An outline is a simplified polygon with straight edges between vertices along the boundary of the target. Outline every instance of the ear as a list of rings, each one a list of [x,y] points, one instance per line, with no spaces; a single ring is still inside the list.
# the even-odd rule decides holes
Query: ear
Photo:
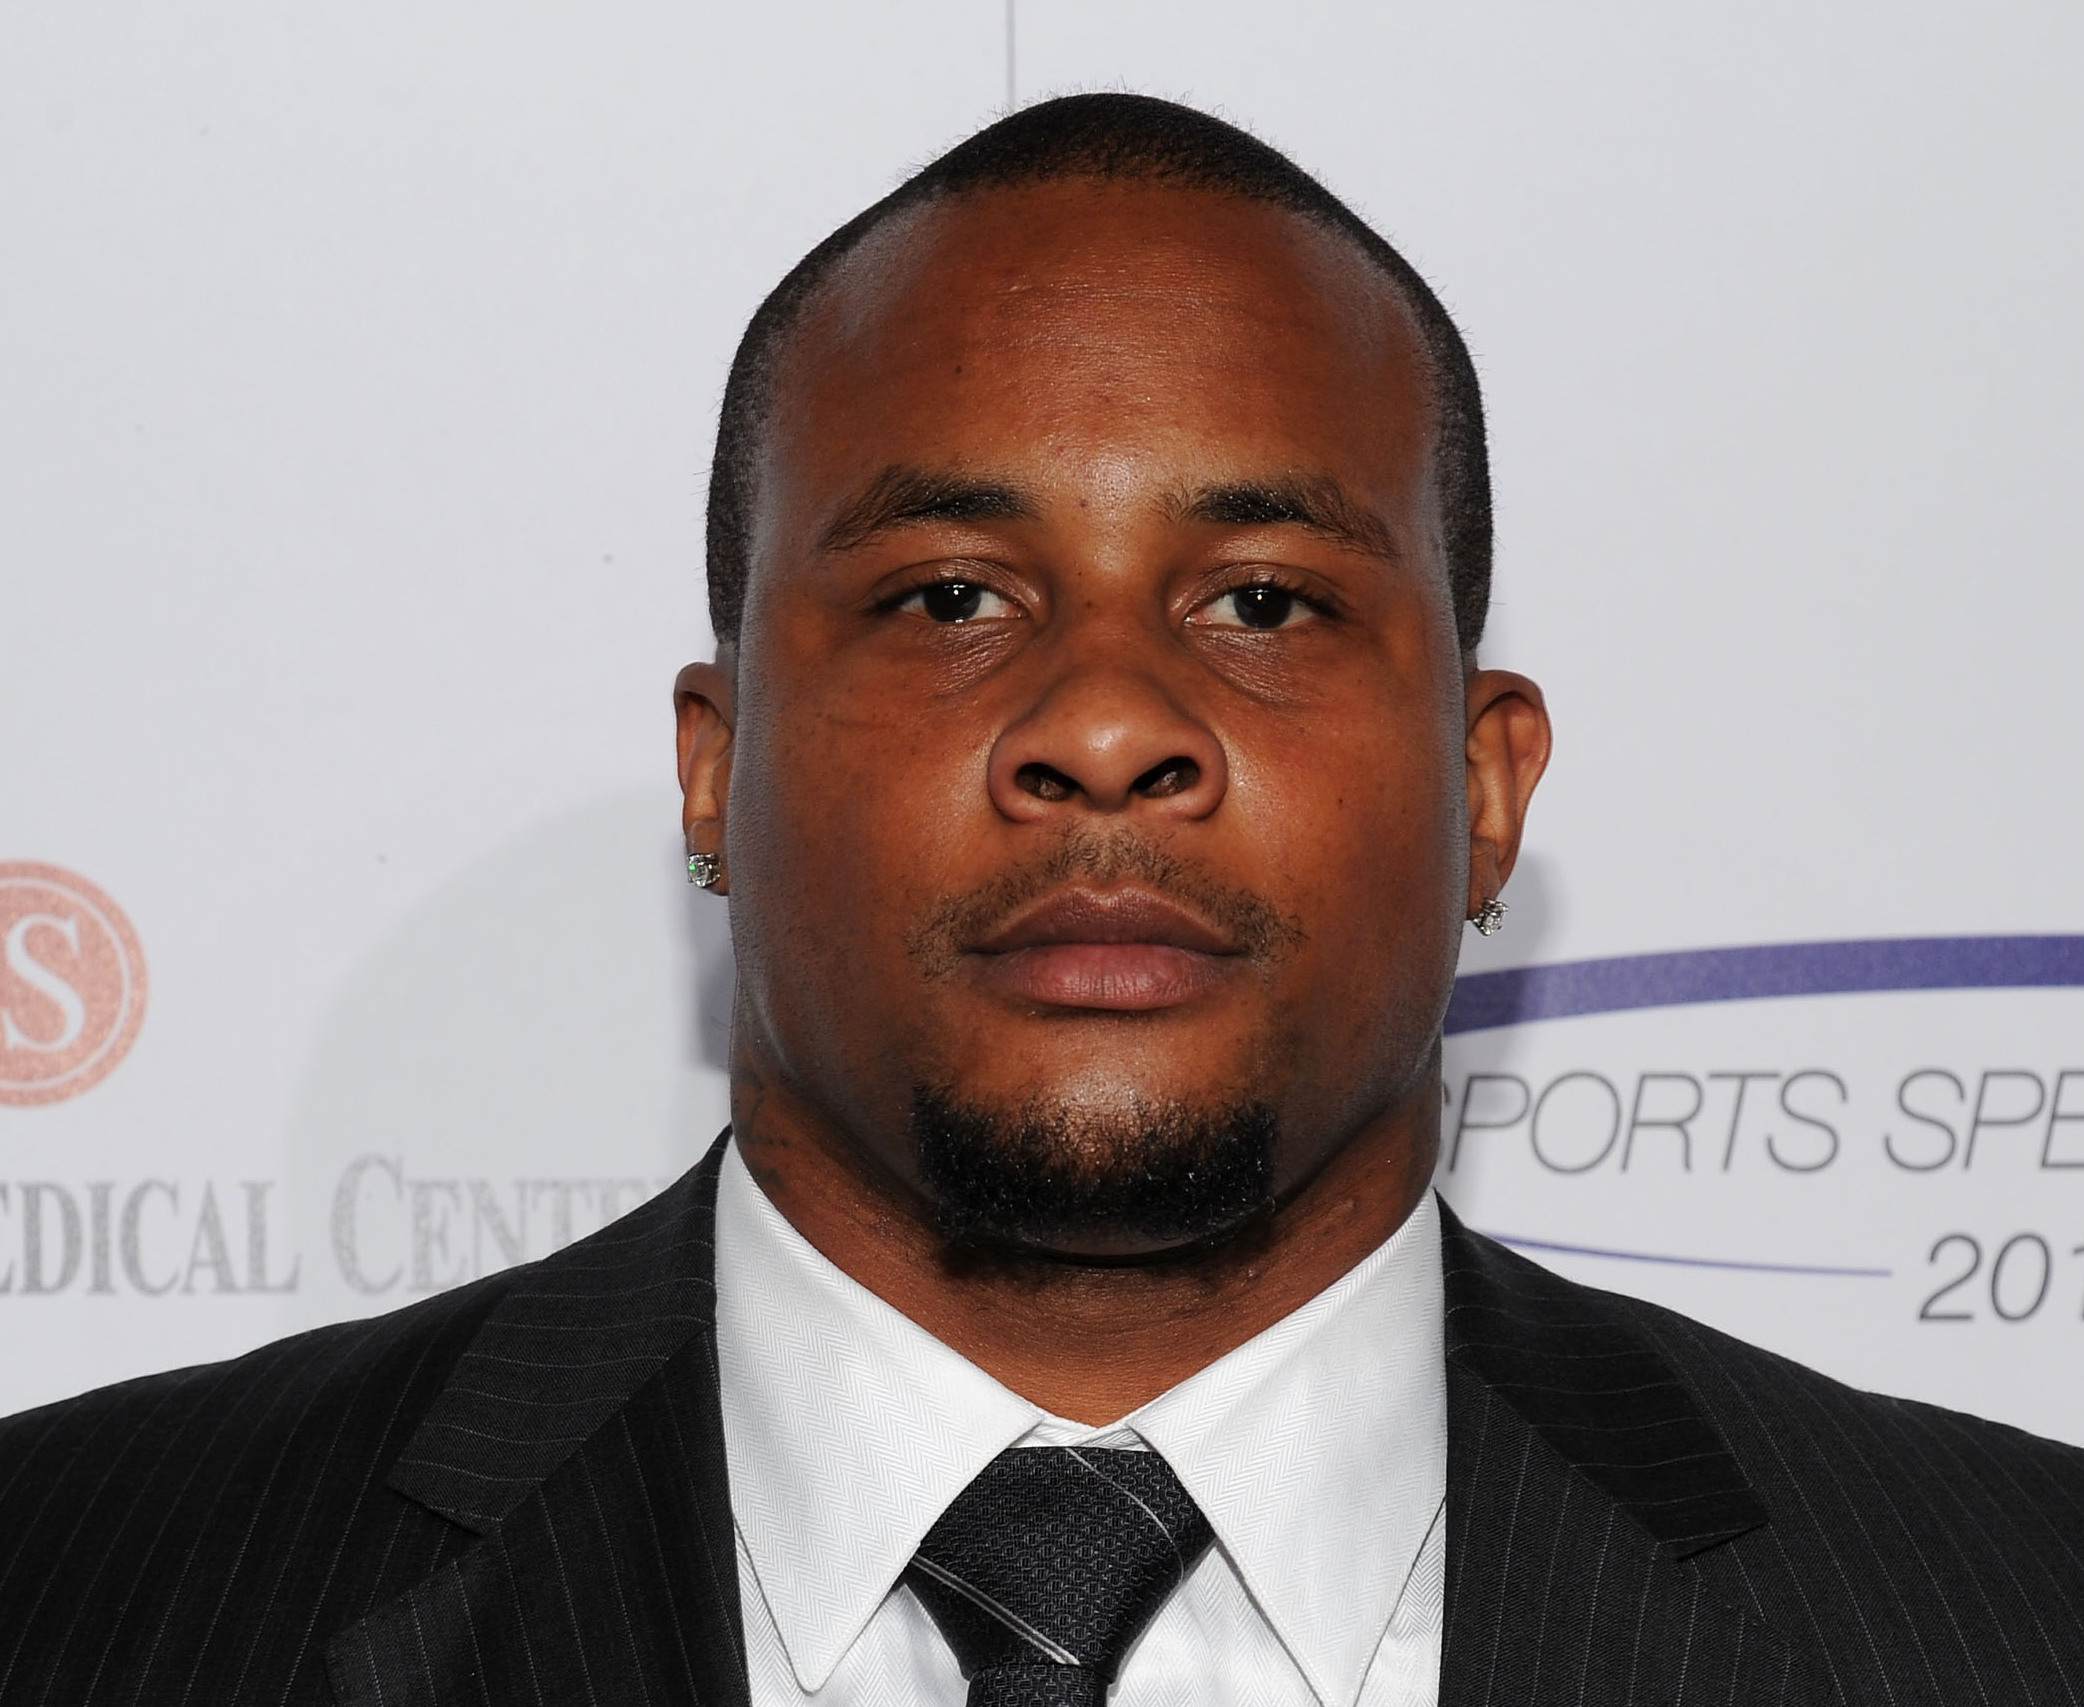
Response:
[[[688,851],[724,855],[726,814],[734,733],[734,671],[728,651],[720,647],[718,662],[688,664],[677,675],[674,691],[677,726],[678,773],[683,793],[683,831]],[[728,863],[713,889],[718,894],[729,893]]]
[[[1472,670],[1466,680],[1466,768],[1470,846],[1469,889],[1466,916],[1473,917],[1485,901],[1498,897],[1516,862],[1527,806],[1550,755],[1552,732],[1541,689],[1528,678],[1506,671]]]

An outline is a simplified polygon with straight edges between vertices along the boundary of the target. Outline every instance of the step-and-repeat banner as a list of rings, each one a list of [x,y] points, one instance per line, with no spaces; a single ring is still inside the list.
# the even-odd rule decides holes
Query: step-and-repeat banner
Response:
[[[1636,7],[904,0],[885,6],[486,8],[396,1],[302,9],[197,4],[14,7],[0,27],[0,1255],[0,1409],[391,1307],[584,1237],[684,1169],[722,1123],[731,966],[724,908],[681,879],[668,693],[676,666],[702,653],[701,480],[725,363],[758,296],[815,238],[1013,97],[1121,85],[1200,100],[1287,146],[1401,243],[1467,325],[1494,410],[1500,593],[1487,655],[1547,684],[1560,736],[1501,936],[1471,943],[1449,1023],[1440,1186],[1466,1218],[1579,1279],[1655,1298],[1840,1375],[2084,1441],[2084,756],[2074,683],[2084,612],[2074,475],[2084,451],[2084,244],[2070,210],[2084,191],[2084,30],[2069,9],[1763,5],[1693,16]]]

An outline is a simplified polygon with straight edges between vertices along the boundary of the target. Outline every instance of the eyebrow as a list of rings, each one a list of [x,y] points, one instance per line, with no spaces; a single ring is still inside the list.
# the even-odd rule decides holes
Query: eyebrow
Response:
[[[1038,512],[1034,502],[1010,484],[967,475],[898,465],[886,469],[844,505],[820,536],[820,548],[826,551],[853,550],[889,529],[913,523],[1021,520],[1032,519]]]
[[[1171,501],[1167,508],[1175,520],[1229,526],[1295,525],[1336,540],[1365,555],[1396,561],[1401,557],[1390,531],[1379,517],[1328,475],[1286,475],[1200,487]]]

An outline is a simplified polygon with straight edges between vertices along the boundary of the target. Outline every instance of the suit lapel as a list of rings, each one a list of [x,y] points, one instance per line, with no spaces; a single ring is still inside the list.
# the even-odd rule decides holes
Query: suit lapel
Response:
[[[745,1704],[747,1694],[714,1343],[713,1224],[721,1142],[690,1175],[613,1228],[534,1267],[494,1308],[391,1472],[389,1486],[483,1538],[446,1567],[336,1638],[327,1649],[328,1673],[341,1703],[669,1703]]]
[[[1691,1561],[1767,1523],[1768,1514],[1697,1401],[1615,1300],[1565,1282],[1466,1230],[1443,1207],[1449,1412],[1447,1575],[1440,1702],[1445,1707],[1562,1704],[1795,1703],[1815,1696],[1792,1651],[1755,1616],[1720,1599]]]

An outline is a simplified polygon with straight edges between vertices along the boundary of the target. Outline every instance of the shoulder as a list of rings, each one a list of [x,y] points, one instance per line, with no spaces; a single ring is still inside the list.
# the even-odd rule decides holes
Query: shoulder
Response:
[[[487,1340],[516,1318],[539,1323],[553,1354],[565,1351],[559,1329],[608,1307],[641,1318],[660,1292],[655,1276],[688,1266],[683,1246],[702,1233],[699,1181],[692,1175],[605,1230],[541,1262],[518,1267],[383,1316],[325,1327],[268,1345],[235,1360],[136,1379],[0,1420],[0,1701],[150,1699],[157,1683],[220,1701],[323,1699],[319,1669],[327,1637],[423,1579],[478,1539],[472,1527],[399,1486],[414,1441],[444,1404],[453,1406]]]
[[[1658,1348],[1698,1398],[1755,1484],[1780,1509],[1796,1503],[1821,1518],[1889,1524],[1999,1526],[2046,1544],[2046,1556],[2084,1589],[2084,1449],[1937,1405],[1861,1390],[1666,1309],[1627,1298],[1612,1305]]]
[[[1446,1217],[1451,1356],[1457,1349],[1508,1382],[1514,1377],[1545,1384],[1604,1380],[1606,1374],[1640,1379],[1645,1356],[1674,1375],[1733,1453],[1748,1479],[1767,1497],[1828,1486],[1953,1505],[1984,1501],[2072,1524],[2084,1536],[2084,1450],[1959,1412],[1856,1388],[1658,1305],[1568,1281]]]
[[[1789,1635],[1840,1699],[1966,1699],[2061,1700],[2084,1675],[2084,1636],[2073,1611],[2084,1598],[2084,1452],[1998,1423],[1853,1387],[1655,1305],[1571,1283],[1450,1222],[1445,1239],[1450,1367],[1527,1418],[1577,1476],[1605,1489],[1714,1595]]]
[[[0,1421],[0,1530],[10,1541],[0,1559],[0,1701],[44,1700],[62,1679],[67,1700],[97,1698],[86,1680],[213,1677],[236,1700],[250,1687],[281,1700],[291,1678],[314,1679],[328,1606],[348,1617],[394,1582],[410,1582],[439,1564],[461,1535],[384,1487],[388,1469],[505,1285],[502,1277],[379,1318],[327,1327],[266,1346],[237,1360],[135,1379]]]
[[[1919,1698],[1953,1699],[2070,1700],[2084,1676],[2084,1632],[2074,1610],[2084,1599],[2084,1451],[1958,1411],[1857,1389],[1668,1311],[1632,1302],[1620,1306],[1693,1390],[1771,1514],[1770,1524],[1697,1562],[1704,1579],[1747,1601],[1775,1626],[1808,1630],[1818,1669],[1833,1672],[1847,1697],[1872,1699],[1890,1678]]]
[[[146,1376],[96,1390],[0,1420],[0,1522],[67,1507],[76,1495],[107,1516],[126,1501],[167,1495],[166,1467],[205,1449],[216,1459],[260,1453],[289,1453],[309,1444],[314,1431],[326,1432],[333,1455],[380,1456],[382,1439],[393,1427],[409,1427],[422,1388],[435,1388],[512,1278],[505,1273],[382,1316],[328,1326],[269,1344],[236,1359]]]

